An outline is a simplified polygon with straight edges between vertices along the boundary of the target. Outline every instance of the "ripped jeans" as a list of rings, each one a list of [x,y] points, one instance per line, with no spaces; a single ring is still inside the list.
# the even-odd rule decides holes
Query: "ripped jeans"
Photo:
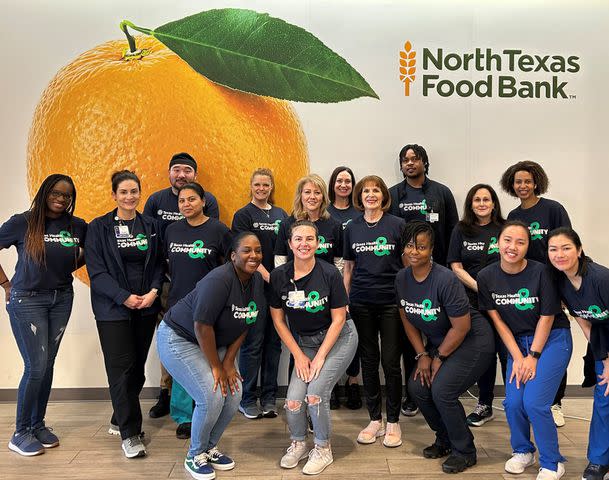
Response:
[[[306,402],[313,426],[315,444],[324,447],[329,445],[330,441],[331,425],[329,401],[332,388],[345,372],[353,358],[357,349],[358,341],[357,332],[352,320],[347,320],[336,341],[326,358],[318,378],[306,383],[297,377],[295,369],[292,373],[287,393],[285,407],[288,426],[291,434],[291,439],[297,441],[304,441],[307,433],[307,409],[302,407],[308,397],[319,398],[319,403],[312,403]],[[298,343],[302,351],[312,360],[315,356],[325,337],[325,333],[312,336],[300,336]],[[299,403],[298,407],[293,409],[288,408],[288,401],[294,401]]]
[[[11,327],[19,350],[24,362],[24,372],[18,388],[16,419],[16,432],[21,433],[39,426],[43,423],[50,394],[53,377],[54,362],[70,316],[73,302],[73,290],[71,286],[63,289],[44,291],[26,291],[12,289],[6,306],[10,319]]]

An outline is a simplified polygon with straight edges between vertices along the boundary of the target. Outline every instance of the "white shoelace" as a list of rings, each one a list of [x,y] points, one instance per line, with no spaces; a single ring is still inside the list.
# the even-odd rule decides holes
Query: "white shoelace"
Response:
[[[203,452],[193,457],[193,461],[196,466],[200,466],[204,465],[208,463],[208,456],[207,452]]]
[[[478,403],[475,408],[473,413],[478,415],[482,415],[483,414],[487,411],[488,407],[486,405]]]

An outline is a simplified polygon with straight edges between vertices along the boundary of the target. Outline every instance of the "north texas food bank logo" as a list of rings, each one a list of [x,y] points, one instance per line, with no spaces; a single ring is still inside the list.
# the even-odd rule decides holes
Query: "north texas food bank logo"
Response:
[[[573,99],[577,98],[568,84],[581,69],[579,56],[547,55],[515,49],[476,48],[468,52],[457,52],[442,48],[429,49],[422,48],[419,58],[411,42],[407,40],[399,53],[399,79],[404,85],[404,96],[410,96],[412,85],[418,77],[416,90],[420,91],[423,97],[433,96],[446,97],[456,96],[460,97],[540,99]],[[478,71],[480,75],[476,78]]]

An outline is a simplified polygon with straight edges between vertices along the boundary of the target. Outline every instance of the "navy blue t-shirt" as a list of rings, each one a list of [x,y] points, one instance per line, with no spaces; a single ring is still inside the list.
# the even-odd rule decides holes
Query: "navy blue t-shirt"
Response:
[[[274,253],[280,225],[288,216],[286,212],[279,207],[273,206],[268,210],[263,210],[251,203],[249,203],[235,213],[232,222],[232,232],[236,234],[245,231],[250,231],[256,234],[261,244],[262,248],[263,258],[262,263],[268,272],[272,271],[274,267]]]
[[[290,325],[300,335],[313,335],[328,328],[332,322],[331,310],[348,305],[348,299],[340,273],[335,266],[323,261],[316,261],[313,270],[307,275],[295,281],[293,260],[273,270],[271,274],[271,295],[270,306],[277,309],[282,308],[289,318]]]
[[[162,228],[163,233],[168,225],[176,221],[183,219],[183,215],[179,212],[178,203],[178,195],[174,194],[172,188],[170,187],[156,192],[151,195],[146,202],[143,213],[144,214],[160,221]],[[219,210],[218,203],[214,195],[205,190],[205,204],[204,211],[205,215],[218,219],[219,217]]]
[[[356,262],[352,273],[351,285],[349,296],[351,304],[380,304],[384,305],[395,304],[395,292],[394,288],[395,276],[402,267],[401,256],[402,251],[401,236],[405,224],[403,219],[385,212],[376,224],[368,224],[362,215],[350,222],[344,232],[344,244],[343,259]]]
[[[511,211],[508,215],[508,220],[519,220],[528,225],[531,236],[531,240],[526,257],[543,263],[547,263],[547,237],[549,232],[556,228],[563,227],[571,227],[571,223],[568,215],[564,207],[558,202],[544,198],[540,198],[537,204],[525,210],[520,206]]]
[[[405,181],[405,188],[408,196],[401,199],[398,205],[401,219],[403,217],[407,223],[414,220],[428,221],[426,217],[428,213],[427,205],[427,201],[425,198],[422,187],[417,188],[412,186]]]
[[[458,262],[462,264],[465,271],[475,280],[481,268],[499,260],[498,238],[501,227],[493,222],[483,226],[474,226],[475,233],[466,235],[459,224],[453,229],[450,241],[447,258],[447,262],[449,265],[454,262]]]
[[[164,317],[164,321],[180,336],[193,343],[198,344],[194,329],[194,322],[199,322],[214,327],[216,346],[221,347],[229,346],[237,340],[239,336],[264,315],[265,307],[265,299],[263,289],[263,280],[260,274],[256,271],[245,287],[241,284],[232,263],[226,263],[212,271],[197,283],[194,289],[168,310]]]
[[[349,207],[345,209],[341,209],[337,208],[333,203],[328,206],[328,212],[330,213],[331,217],[341,223],[343,230],[345,229],[347,224],[354,219],[362,214],[362,212],[358,211],[353,205],[349,205]]]
[[[591,323],[590,342],[595,359],[604,360],[609,352],[609,269],[601,265],[591,262],[588,265],[586,274],[582,278],[581,287],[577,291],[564,274],[559,274],[559,291],[562,299],[573,316],[581,318]]]
[[[124,266],[131,293],[140,295],[145,293],[142,288],[143,282],[143,276],[148,247],[148,239],[145,234],[143,225],[141,221],[137,216],[132,220],[124,221],[115,216],[114,223],[115,238],[120,256]],[[119,228],[126,228],[128,233],[121,235]]]
[[[495,352],[495,347],[493,334],[488,321],[484,319],[480,313],[470,307],[469,301],[462,284],[453,272],[445,267],[434,263],[430,272],[426,278],[420,282],[415,279],[410,267],[402,269],[397,275],[395,281],[395,288],[398,304],[411,324],[425,334],[432,346],[437,347],[441,344],[452,325],[449,317],[461,317],[469,312],[471,317],[471,327],[465,338],[474,341],[475,349],[482,352]]]
[[[486,267],[479,272],[477,281],[479,304],[480,309],[487,311],[496,310],[515,336],[533,336],[539,319],[543,315],[555,315],[552,329],[561,328],[569,328],[569,321],[562,311],[557,287],[551,273],[544,264],[531,260],[527,260],[527,265],[521,272],[514,274],[507,273],[502,270],[499,262]]]
[[[342,258],[342,243],[343,237],[341,224],[331,217],[327,219],[321,218],[314,222],[318,229],[319,235],[319,246],[315,253],[317,259],[322,259],[329,263],[333,264],[335,258]],[[280,256],[287,256],[289,261],[293,259],[293,254],[288,245],[288,233],[291,226],[296,220],[293,216],[289,216],[280,226],[274,254]]]
[[[71,285],[73,280],[72,273],[76,268],[76,264],[79,253],[79,248],[83,247],[86,236],[87,224],[83,219],[65,214],[56,219],[47,218],[45,224],[44,245],[45,249],[46,267],[38,265],[29,258],[25,251],[25,236],[27,229],[27,216],[29,212],[13,215],[13,216],[0,227],[0,247],[5,248],[12,246],[16,247],[18,258],[15,269],[15,273],[11,281],[12,288],[16,290],[37,291],[59,289]]]
[[[167,227],[164,239],[164,249],[169,261],[169,272],[171,279],[168,301],[168,306],[172,306],[192,290],[198,281],[219,265],[225,257],[230,247],[230,231],[223,223],[214,218],[210,218],[204,223],[197,226],[191,226],[186,219],[175,222]]]

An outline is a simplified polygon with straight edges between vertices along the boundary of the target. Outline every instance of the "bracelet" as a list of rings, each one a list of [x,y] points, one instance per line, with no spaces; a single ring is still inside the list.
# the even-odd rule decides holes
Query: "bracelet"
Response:
[[[416,360],[414,361],[418,361],[422,356],[429,356],[429,353],[427,351],[423,351],[423,352],[416,354],[414,358]]]

